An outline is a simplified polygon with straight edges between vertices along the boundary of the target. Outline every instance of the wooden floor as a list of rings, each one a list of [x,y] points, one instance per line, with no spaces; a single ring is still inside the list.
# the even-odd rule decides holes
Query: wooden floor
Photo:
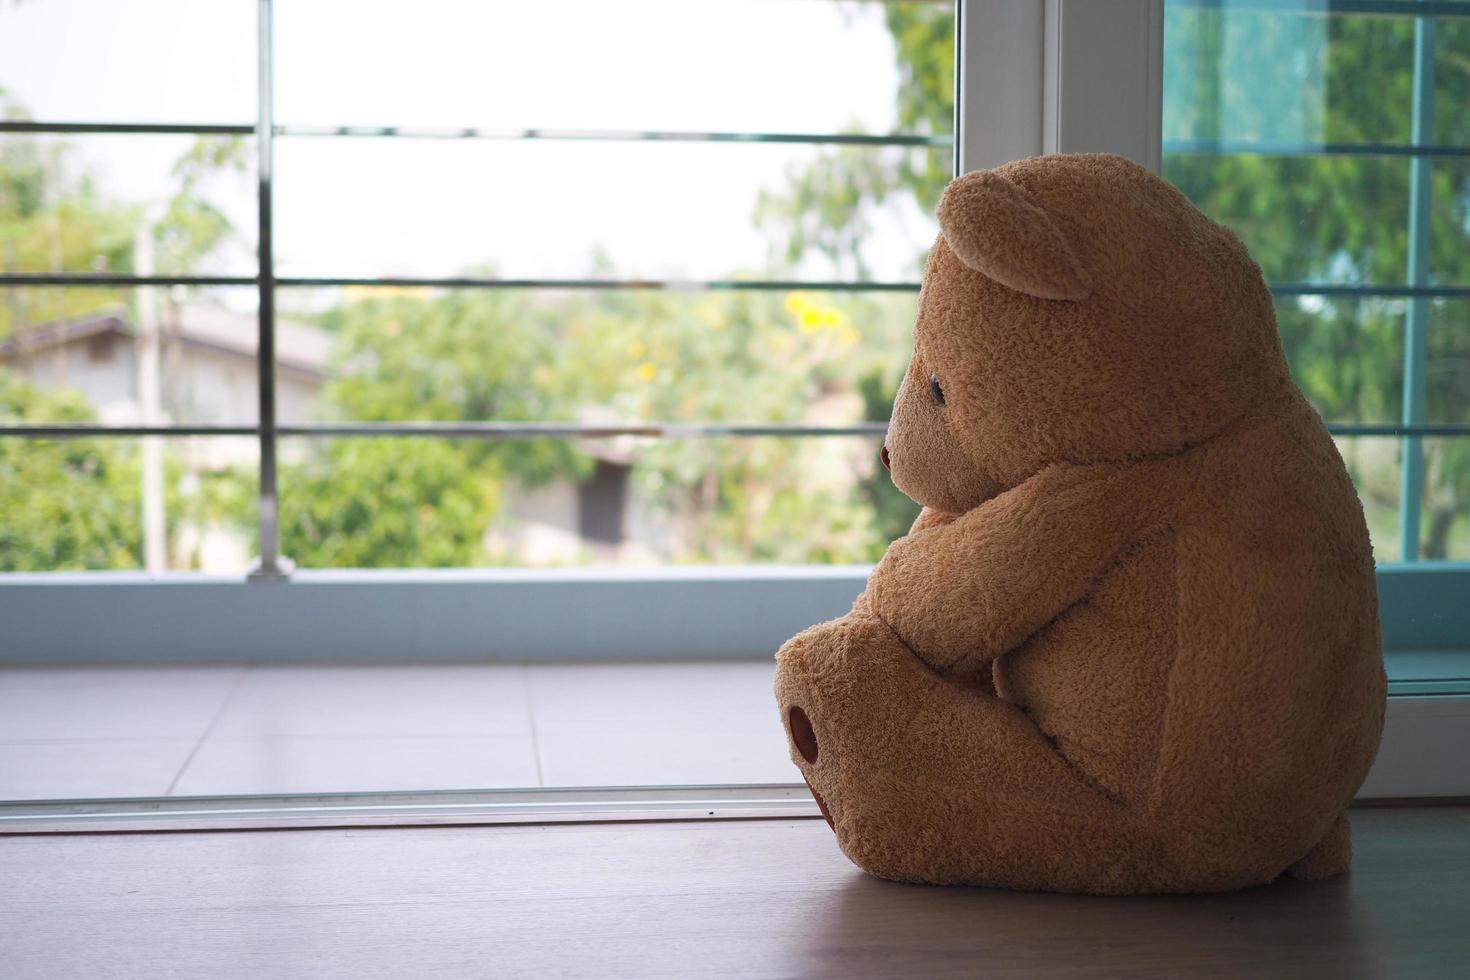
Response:
[[[958,976],[1470,977],[1470,807],[1356,810],[1359,858],[1352,876],[1316,885],[1288,882],[1224,896],[1097,898],[896,885],[866,877],[845,861],[821,820],[24,837],[0,838],[0,975],[8,979],[73,977],[899,977]]]

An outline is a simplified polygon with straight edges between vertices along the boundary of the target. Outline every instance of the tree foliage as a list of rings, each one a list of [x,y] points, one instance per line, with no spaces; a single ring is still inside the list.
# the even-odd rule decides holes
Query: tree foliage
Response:
[[[507,481],[533,484],[560,476],[575,480],[587,471],[589,462],[564,441],[485,442],[430,439],[343,439],[307,446],[303,458],[286,464],[281,473],[283,550],[300,563],[325,567],[458,566],[487,563],[482,538],[499,511]],[[322,393],[320,411],[328,420],[422,422],[549,420],[566,417],[565,407],[555,399],[546,368],[557,360],[549,310],[537,308],[520,293],[481,290],[427,295],[423,290],[377,290],[359,294],[335,306],[321,320],[334,333],[333,378]]]
[[[141,560],[141,487],[137,454],[115,440],[93,439],[20,441],[0,437],[0,571],[35,571],[136,568]],[[0,422],[94,422],[90,408],[76,394],[43,392],[0,369]]]

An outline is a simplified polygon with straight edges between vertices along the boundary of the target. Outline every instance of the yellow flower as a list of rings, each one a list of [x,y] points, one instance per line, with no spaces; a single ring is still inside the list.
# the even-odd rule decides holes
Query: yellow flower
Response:
[[[839,330],[839,336],[845,341],[851,329],[850,319],[846,312],[837,306],[825,301],[823,297],[802,293],[788,293],[784,306],[794,316],[801,331],[810,334],[825,330]]]
[[[638,371],[639,377],[646,382],[650,382],[657,376],[657,367],[653,362],[645,361],[639,366]]]

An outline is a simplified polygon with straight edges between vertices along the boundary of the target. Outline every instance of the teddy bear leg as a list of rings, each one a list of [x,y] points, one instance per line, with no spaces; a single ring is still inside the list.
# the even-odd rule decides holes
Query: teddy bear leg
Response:
[[[794,760],[832,823],[842,849],[860,867],[879,876],[901,880],[1083,891],[1137,891],[1130,871],[1147,864],[1148,842],[1134,835],[1119,808],[1074,772],[1020,710],[985,693],[956,685],[927,669],[877,618],[857,612],[794,637],[778,654],[777,692]]]
[[[1345,812],[1339,815],[1325,836],[1303,857],[1288,868],[1286,874],[1293,878],[1311,881],[1324,879],[1345,873],[1349,870],[1352,854],[1350,821]]]

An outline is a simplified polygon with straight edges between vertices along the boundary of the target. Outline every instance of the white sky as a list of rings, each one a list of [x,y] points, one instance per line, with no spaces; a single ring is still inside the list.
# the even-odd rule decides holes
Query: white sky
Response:
[[[895,69],[880,5],[810,0],[641,0],[635,2],[277,0],[276,116],[281,124],[829,132],[854,127],[881,133],[894,129]],[[504,276],[585,276],[599,247],[627,276],[709,278],[764,266],[767,238],[749,220],[760,188],[782,188],[784,168],[819,152],[811,146],[282,138],[276,144],[277,269],[285,275],[444,275],[490,260]],[[27,0],[0,6],[0,84],[37,119],[81,121],[254,122],[256,25],[254,0]],[[168,168],[189,137],[80,137],[83,154],[108,193],[132,200],[158,200],[169,191]],[[894,208],[880,219],[870,253],[877,278],[913,278],[913,258],[933,237],[928,217]],[[215,188],[214,197],[253,235],[254,186],[246,179]],[[833,272],[815,261],[801,271],[816,278]],[[244,252],[225,270],[249,271]]]

